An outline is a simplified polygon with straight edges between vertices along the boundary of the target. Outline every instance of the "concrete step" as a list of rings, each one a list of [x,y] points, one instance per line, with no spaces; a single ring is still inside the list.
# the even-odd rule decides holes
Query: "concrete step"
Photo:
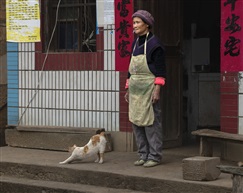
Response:
[[[5,130],[5,136],[6,142],[8,146],[17,147],[27,148],[42,149],[49,150],[68,151],[68,148],[75,144],[78,146],[84,146],[89,140],[95,134],[97,130],[102,128],[86,128],[64,127],[49,127],[27,126],[21,126]],[[111,134],[107,131],[105,135],[106,136],[107,142],[106,148],[106,152],[112,151],[113,149]]]
[[[71,164],[63,165],[57,164],[70,156],[69,152],[40,150],[34,149],[6,147],[0,147],[0,177],[10,177],[27,179],[41,181],[46,181],[82,185],[88,185],[106,188],[122,189],[129,190],[146,192],[169,193],[193,193],[197,192],[204,193],[228,193],[232,191],[232,182],[231,175],[222,173],[219,178],[213,181],[196,181],[184,180],[182,174],[182,160],[187,157],[191,157],[198,154],[198,146],[190,146],[190,147],[170,149],[164,150],[162,163],[156,167],[148,168],[134,166],[133,163],[138,157],[136,152],[121,152],[113,151],[105,153],[105,159],[103,164],[94,163],[95,158],[93,157],[77,162]],[[15,193],[14,191],[10,191],[7,193]],[[221,163],[227,165],[230,163]]]
[[[116,173],[109,171],[97,171],[88,169],[76,169],[72,168],[72,164],[64,166],[54,165],[48,165],[44,166],[31,164],[14,163],[6,162],[0,162],[0,173],[2,179],[9,179],[9,181],[6,180],[2,182],[4,187],[6,185],[6,193],[8,193],[7,189],[8,190],[15,186],[12,184],[16,184],[16,188],[21,187],[25,187],[29,190],[24,193],[32,192],[30,191],[37,186],[41,186],[38,188],[43,188],[41,184],[49,184],[42,181],[50,181],[48,183],[54,185],[47,188],[51,188],[59,193],[54,187],[62,187],[57,184],[61,184],[68,187],[72,186],[72,184],[78,187],[87,187],[83,185],[88,185],[110,189],[111,193],[115,189],[123,189],[124,193],[129,190],[132,191],[166,193],[193,193],[197,192],[206,193],[229,193],[231,190],[231,188],[220,186],[211,185],[199,182],[187,181],[180,181],[173,179],[158,179],[156,178],[143,176],[143,174],[135,176]],[[71,192],[77,193],[77,189],[74,189]],[[152,172],[149,168],[146,172]],[[13,177],[12,181],[8,177]],[[29,184],[24,184],[25,180]],[[23,180],[21,184],[19,179]],[[15,193],[20,193],[18,192],[12,191]],[[17,179],[16,181],[13,179]]]
[[[2,162],[0,164],[0,173],[4,176],[11,176],[17,178],[30,179],[38,181],[48,181],[68,183],[87,185],[92,185],[101,187],[123,189],[128,189],[137,191],[141,191],[150,192],[150,187],[148,183],[148,179],[140,178],[111,173],[109,171],[105,172],[94,171],[86,170],[74,170],[74,169],[55,166],[45,166],[45,167],[37,165]],[[136,183],[139,182],[144,182],[145,183]]]
[[[59,182],[53,181],[35,180],[23,178],[19,178],[6,176],[0,178],[0,185],[1,193],[48,193],[68,193],[98,193],[96,192],[103,193],[144,193],[146,192],[139,191],[135,191],[126,189],[122,189],[108,188],[96,186],[80,184],[68,183]]]

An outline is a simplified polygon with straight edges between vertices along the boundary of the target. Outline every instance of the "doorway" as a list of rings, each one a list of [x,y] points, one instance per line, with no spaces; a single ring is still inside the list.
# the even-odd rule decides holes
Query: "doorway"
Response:
[[[179,146],[194,141],[191,135],[191,131],[204,127],[208,127],[217,130],[220,126],[219,96],[220,80],[220,0],[211,1],[195,0],[152,0],[148,1],[142,0],[136,0],[134,3],[134,10],[144,9],[150,12],[155,17],[155,25],[152,32],[161,39],[165,46],[167,67],[166,86],[161,90],[162,112],[162,119],[164,143],[164,148]]]

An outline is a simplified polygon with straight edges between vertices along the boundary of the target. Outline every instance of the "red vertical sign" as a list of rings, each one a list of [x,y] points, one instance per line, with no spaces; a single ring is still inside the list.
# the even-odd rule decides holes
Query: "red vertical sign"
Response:
[[[221,0],[221,72],[227,71],[232,72],[242,71],[243,69],[243,52],[242,48],[243,42],[243,7],[243,0]]]
[[[132,0],[115,0],[115,61],[116,71],[128,71],[128,68],[130,59],[131,51],[131,47],[133,39],[133,27],[132,20],[133,8],[133,4]]]

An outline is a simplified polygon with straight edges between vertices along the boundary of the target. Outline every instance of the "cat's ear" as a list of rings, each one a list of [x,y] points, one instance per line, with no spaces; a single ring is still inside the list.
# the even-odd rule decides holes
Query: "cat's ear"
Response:
[[[97,129],[96,134],[102,134],[100,133],[105,132],[105,129],[103,128],[98,130]]]
[[[105,132],[105,131],[104,127],[102,130],[101,128],[101,132]]]

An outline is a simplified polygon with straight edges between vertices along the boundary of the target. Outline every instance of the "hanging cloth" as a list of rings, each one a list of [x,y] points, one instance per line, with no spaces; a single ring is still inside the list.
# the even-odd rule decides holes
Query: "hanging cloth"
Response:
[[[152,94],[154,90],[154,81],[155,77],[153,73],[149,70],[146,57],[147,38],[149,33],[147,33],[147,34],[144,45],[144,54],[136,55],[138,56],[133,56],[134,50],[136,49],[138,41],[138,38],[137,38],[133,51],[129,67],[129,71],[131,75],[129,81],[129,120],[134,124],[138,126],[149,126],[153,124],[154,120],[154,114],[152,100]]]

